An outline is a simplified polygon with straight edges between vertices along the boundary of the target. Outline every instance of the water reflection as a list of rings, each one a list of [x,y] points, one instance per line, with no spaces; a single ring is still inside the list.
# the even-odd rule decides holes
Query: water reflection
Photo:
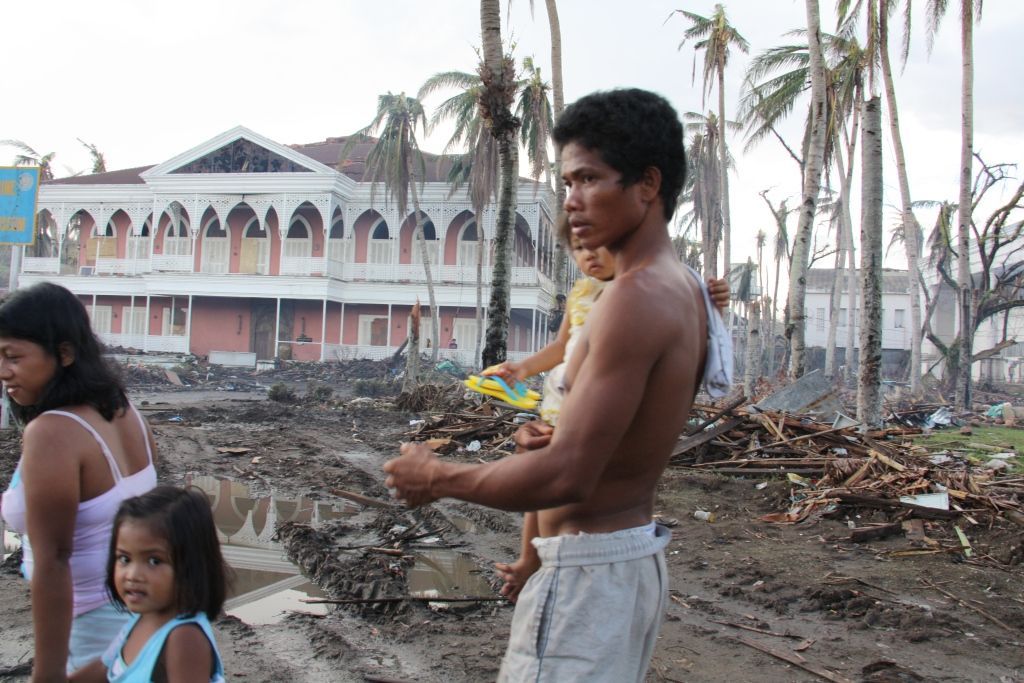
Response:
[[[197,487],[206,493],[210,500],[225,559],[234,570],[234,584],[225,608],[226,612],[252,625],[277,623],[290,611],[318,614],[326,614],[326,606],[304,604],[301,599],[327,597],[319,588],[302,576],[297,567],[288,561],[280,544],[272,539],[277,525],[289,521],[318,526],[324,522],[353,515],[359,511],[359,505],[345,501],[329,503],[305,497],[280,497],[275,494],[254,496],[248,486],[241,482],[201,475],[188,475],[184,484]]]
[[[450,550],[440,549],[416,553],[414,564],[407,576],[409,594],[418,597],[450,597],[488,596],[494,592],[482,576],[480,568],[469,555]]]

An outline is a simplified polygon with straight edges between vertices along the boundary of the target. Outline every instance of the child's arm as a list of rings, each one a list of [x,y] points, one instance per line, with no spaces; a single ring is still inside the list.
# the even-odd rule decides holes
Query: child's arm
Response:
[[[511,564],[495,563],[495,567],[499,575],[505,583],[500,590],[500,594],[515,604],[519,594],[527,581],[540,567],[540,562],[536,549],[531,543],[532,539],[539,535],[537,512],[525,512],[521,542],[521,550],[519,558]]]
[[[106,683],[107,679],[107,669],[100,659],[95,659],[87,665],[77,670],[69,676],[68,680],[73,683]]]
[[[728,306],[730,301],[730,288],[727,280],[714,278],[707,279],[708,292],[713,302],[720,312],[724,312]]]
[[[188,623],[174,628],[167,637],[161,657],[163,660],[167,676],[166,680],[170,683],[186,683],[209,682],[213,668],[213,648],[202,629],[197,624]]]
[[[507,381],[521,381],[527,377],[549,370],[561,363],[564,359],[566,345],[569,338],[569,314],[567,310],[562,319],[556,338],[536,353],[521,361],[506,361],[492,368],[485,370],[483,374],[495,374]]]

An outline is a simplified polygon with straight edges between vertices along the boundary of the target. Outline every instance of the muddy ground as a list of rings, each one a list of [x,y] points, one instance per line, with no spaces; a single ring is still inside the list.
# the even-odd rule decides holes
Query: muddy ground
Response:
[[[969,562],[959,553],[900,555],[892,552],[916,547],[903,537],[857,545],[850,542],[847,518],[820,518],[791,527],[760,522],[759,516],[787,508],[789,482],[726,477],[670,468],[660,484],[657,514],[674,528],[668,552],[671,596],[648,681],[665,681],[1024,681],[1024,592],[1020,529],[1004,522],[969,529],[978,556]],[[266,379],[225,379],[180,387],[149,376],[132,376],[134,400],[144,409],[158,439],[161,482],[180,484],[232,479],[255,500],[262,495],[323,506],[319,519],[278,523],[276,538],[265,528],[258,534],[276,557],[286,554],[315,585],[305,594],[342,598],[398,598],[409,595],[414,557],[441,552],[457,558],[463,569],[436,584],[443,596],[495,597],[492,562],[512,560],[517,548],[519,516],[446,500],[412,512],[389,505],[380,468],[421,414],[400,411],[388,400],[386,380],[326,377],[316,400],[301,401],[307,385],[296,376],[283,377],[301,398],[293,404],[266,400]],[[448,603],[391,601],[321,608],[318,615],[290,613],[270,624],[252,624],[230,615],[215,624],[229,679],[256,683],[286,681],[489,681],[495,679],[508,632],[512,608],[501,601]],[[27,586],[9,571],[0,572],[0,680],[25,680],[33,643]],[[5,486],[19,454],[16,433],[0,433],[0,485]],[[696,509],[715,512],[713,523],[693,518]],[[450,456],[471,462],[477,454],[456,451]],[[929,523],[929,533],[940,538],[949,531]],[[857,526],[885,517],[864,513]],[[383,393],[385,397],[357,398],[357,394]]]

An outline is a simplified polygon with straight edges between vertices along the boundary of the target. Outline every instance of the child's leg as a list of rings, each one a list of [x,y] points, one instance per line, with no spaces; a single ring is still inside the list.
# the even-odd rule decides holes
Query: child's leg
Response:
[[[527,581],[540,567],[540,562],[536,549],[531,543],[532,539],[539,535],[537,512],[527,512],[524,516],[524,521],[521,542],[521,549],[519,558],[511,564],[499,563],[494,564],[498,572],[505,582],[500,592],[512,602],[516,601],[520,592]]]

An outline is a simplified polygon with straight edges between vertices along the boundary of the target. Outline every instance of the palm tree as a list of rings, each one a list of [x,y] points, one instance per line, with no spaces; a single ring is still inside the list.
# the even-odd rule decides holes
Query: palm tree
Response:
[[[543,174],[550,174],[550,162],[547,149],[554,123],[552,108],[549,96],[550,85],[542,80],[540,68],[536,67],[532,58],[528,57],[523,59],[524,77],[517,82],[518,98],[515,115],[521,121],[520,140],[527,153],[531,166],[531,177],[538,181]]]
[[[439,105],[431,118],[431,125],[436,127],[441,121],[452,120],[456,127],[444,150],[445,154],[457,149],[468,149],[456,163],[449,177],[454,191],[463,184],[467,185],[475,213],[480,217],[484,208],[499,193],[500,157],[498,143],[483,116],[483,111],[479,104],[484,93],[482,75],[456,71],[437,73],[428,79],[421,87],[418,95],[421,100],[435,93],[455,88],[457,92]],[[521,122],[520,142],[524,145],[531,163],[531,176],[538,182],[541,175],[550,172],[550,161],[547,155],[547,148],[553,126],[553,112],[549,94],[552,88],[542,78],[540,70],[531,58],[525,58],[523,64],[523,77],[516,79],[516,119]],[[482,254],[482,232],[477,231]]]
[[[890,136],[894,148],[901,203],[901,213],[904,233],[907,237],[904,242],[909,272],[919,272],[920,244],[916,237],[921,231],[913,209],[905,156],[899,124],[898,107],[888,48],[889,18],[897,8],[898,0],[869,0],[867,24],[872,79],[876,63],[880,66],[887,107]],[[917,279],[912,276],[909,280],[909,293],[911,301],[911,361],[910,386],[912,394],[917,395],[921,393],[921,320],[920,293]],[[851,34],[859,14],[866,5],[862,2],[857,2],[850,13],[850,0],[842,0],[838,3],[840,32]],[[906,19],[902,53],[904,63],[909,50],[910,20],[910,0],[905,0]]]
[[[423,233],[423,214],[420,210],[417,181],[421,186],[425,179],[425,164],[415,135],[418,126],[425,136],[429,129],[424,110],[419,100],[401,93],[396,95],[389,92],[379,96],[377,113],[369,125],[349,137],[340,155],[339,169],[357,143],[368,140],[378,130],[380,135],[367,155],[365,176],[371,183],[371,200],[378,182],[383,182],[386,194],[395,198],[400,215],[405,217],[411,196],[416,223],[415,234],[420,246],[432,319],[432,362],[436,363],[438,355],[440,319],[434,291],[430,259]],[[409,353],[418,353],[418,349],[410,349]]]
[[[443,151],[445,155],[456,149],[468,149],[458,158],[450,170],[448,179],[451,185],[450,196],[465,184],[476,219],[477,251],[477,279],[475,320],[476,334],[474,356],[475,361],[480,359],[483,334],[483,260],[486,253],[482,219],[485,207],[497,197],[499,162],[496,140],[488,131],[481,117],[478,103],[483,86],[479,73],[452,71],[435,74],[420,87],[418,97],[421,101],[439,91],[455,88],[457,92],[437,106],[431,118],[431,127],[435,127],[443,121],[452,120],[455,128]]]
[[[863,120],[862,167],[861,290],[863,296],[860,318],[860,357],[857,400],[857,419],[868,427],[881,426],[881,342],[882,217],[883,197],[881,107],[879,97],[875,96],[864,103]]]
[[[681,48],[689,41],[694,41],[694,52],[704,50],[703,75],[703,91],[705,98],[710,92],[713,85],[717,79],[718,99],[718,119],[725,121],[724,73],[732,47],[744,53],[749,52],[749,42],[729,23],[723,4],[716,4],[712,15],[707,17],[685,10],[676,10],[669,15],[681,14],[691,23],[677,49]],[[724,277],[728,278],[731,255],[731,232],[726,141],[723,133],[718,140],[719,164],[721,194],[720,198],[722,221],[724,268]],[[710,270],[712,274],[717,271],[713,262]]]
[[[38,166],[40,169],[40,181],[46,181],[53,180],[54,176],[52,170],[52,162],[55,156],[55,151],[44,155],[40,154],[21,140],[11,139],[0,140],[0,146],[11,146],[21,151],[16,155],[13,162],[15,166]]]
[[[973,131],[973,23],[981,19],[983,0],[960,0],[962,77],[961,90],[961,146],[958,227],[958,276],[960,297],[961,359],[956,395],[957,405],[970,409],[972,398],[971,360],[973,351],[972,286],[968,251],[971,226],[972,195]],[[927,0],[929,47],[948,6],[948,0]]]
[[[807,11],[809,64],[811,87],[811,121],[804,176],[803,190],[797,231],[795,238],[790,274],[789,319],[786,332],[790,340],[790,377],[796,379],[803,375],[805,367],[804,346],[805,320],[804,309],[806,286],[805,276],[811,245],[811,236],[820,186],[820,177],[824,163],[828,121],[825,65],[821,47],[820,25],[817,0],[806,0]]]
[[[687,152],[689,170],[681,201],[692,202],[693,208],[689,215],[689,222],[695,222],[701,227],[701,240],[704,257],[704,277],[714,277],[716,273],[718,245],[722,239],[724,228],[721,195],[722,191],[720,166],[722,158],[719,153],[722,134],[719,116],[709,111],[706,115],[694,112],[687,112],[683,114],[684,130],[692,136]],[[724,127],[728,130],[737,131],[741,127],[737,122],[726,121]],[[731,165],[733,160],[726,149],[726,163]]]
[[[564,95],[562,66],[560,25],[557,8],[556,0],[546,0],[546,8],[549,21],[551,48],[553,119],[556,124],[564,109]],[[556,241],[554,254],[555,262],[554,274],[558,293],[564,294],[566,284],[564,278],[566,254],[560,241]],[[561,166],[559,155],[555,156],[555,179],[556,213],[560,215],[562,211],[565,198],[565,189],[560,170]]]
[[[863,73],[868,66],[865,52],[853,37],[821,34],[821,45],[826,64],[826,91],[827,125],[823,166],[834,162],[839,176],[841,215],[839,235],[842,255],[850,266],[848,291],[851,297],[856,295],[855,276],[852,263],[852,224],[848,199],[852,182],[852,169],[859,117],[859,102],[863,87]],[[811,136],[814,109],[809,109],[801,154],[796,153],[777,132],[777,123],[792,112],[797,100],[808,88],[811,78],[809,44],[783,45],[768,49],[754,58],[747,72],[743,94],[740,101],[740,119],[747,126],[748,136],[747,150],[770,135],[778,139],[800,168],[802,177],[806,182],[805,159]],[[834,310],[830,318],[830,339],[834,340],[839,317]],[[807,29],[796,29],[787,35],[807,37]],[[842,139],[846,139],[846,156],[850,168],[844,167]],[[852,348],[852,323],[848,331],[846,349]],[[826,360],[835,354],[833,341],[827,351]],[[778,223],[779,218],[771,204],[762,193]],[[852,133],[847,122],[852,120]],[[787,315],[787,330],[791,329]],[[853,316],[853,305],[848,309]],[[847,372],[850,366],[848,361],[845,366]]]
[[[787,219],[792,210],[788,208],[784,198],[776,208],[767,196],[768,191],[764,190],[760,194],[770,209],[776,224],[775,236],[773,242],[773,250],[775,265],[774,287],[771,305],[771,326],[767,343],[769,348],[768,367],[769,376],[775,372],[775,325],[777,310],[778,293],[781,276],[781,264],[784,257],[787,261],[787,266],[791,258],[790,240],[788,234]]]
[[[99,151],[96,145],[94,144],[87,143],[80,138],[77,138],[80,143],[89,151],[92,161],[91,173],[103,173],[107,171],[105,157],[103,153]]]
[[[755,299],[749,303],[748,312],[748,330],[746,343],[745,366],[743,389],[746,396],[752,398],[757,378],[761,376],[760,326],[760,301]]]

